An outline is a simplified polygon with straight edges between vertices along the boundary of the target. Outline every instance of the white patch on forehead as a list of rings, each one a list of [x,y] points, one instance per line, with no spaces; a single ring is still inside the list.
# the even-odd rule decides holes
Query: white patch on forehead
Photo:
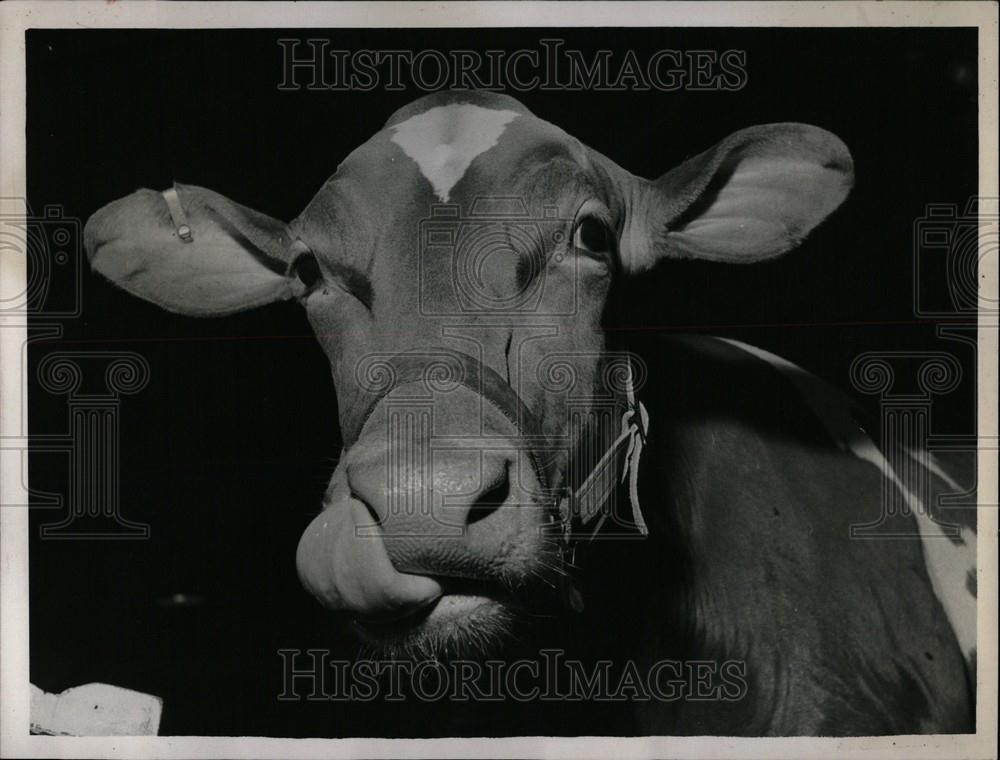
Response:
[[[924,551],[925,563],[932,587],[948,617],[967,663],[974,662],[977,643],[976,614],[976,599],[967,587],[967,576],[977,577],[976,550],[976,534],[966,526],[961,526],[958,540],[951,539],[931,516],[919,497],[906,488],[888,460],[867,434],[855,423],[846,399],[837,391],[807,371],[767,351],[730,339],[720,339],[765,361],[790,381],[839,447],[876,467],[899,491],[916,520]],[[924,467],[957,491],[963,490],[948,476],[928,452],[906,451],[918,467]]]
[[[407,155],[416,162],[425,178],[430,182],[438,198],[447,203],[452,188],[464,175],[473,160],[496,144],[510,122],[519,115],[516,111],[490,109],[467,103],[454,103],[432,108],[392,127],[395,131],[392,141],[400,146]]]

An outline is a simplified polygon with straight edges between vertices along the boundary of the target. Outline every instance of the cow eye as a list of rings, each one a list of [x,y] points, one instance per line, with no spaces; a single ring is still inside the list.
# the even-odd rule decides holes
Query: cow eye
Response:
[[[578,225],[574,234],[574,246],[588,252],[602,254],[609,252],[609,239],[606,227],[601,221],[593,217],[584,217]]]
[[[321,278],[321,272],[317,261],[315,257],[312,253],[305,253],[297,258],[294,263],[292,268],[295,275],[307,288],[313,287]]]

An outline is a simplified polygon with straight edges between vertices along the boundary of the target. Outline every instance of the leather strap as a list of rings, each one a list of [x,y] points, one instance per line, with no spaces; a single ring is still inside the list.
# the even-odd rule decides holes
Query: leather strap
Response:
[[[588,542],[596,536],[608,516],[608,512],[602,510],[609,498],[614,484],[628,482],[628,490],[634,522],[641,536],[648,536],[648,529],[641,511],[638,494],[638,481],[639,465],[649,425],[648,413],[643,404],[635,399],[631,366],[629,362],[625,389],[627,408],[621,419],[621,431],[584,481],[569,497],[570,503],[569,512],[584,528],[599,516],[588,537]],[[622,474],[617,478],[609,477],[620,466]],[[619,466],[619,456],[624,449],[625,455],[624,462]]]

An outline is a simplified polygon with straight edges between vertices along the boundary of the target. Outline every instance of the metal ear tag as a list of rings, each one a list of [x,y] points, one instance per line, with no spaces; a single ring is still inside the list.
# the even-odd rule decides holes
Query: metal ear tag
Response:
[[[172,187],[161,192],[166,202],[178,237],[186,243],[193,242],[193,232],[182,206],[176,188]]]

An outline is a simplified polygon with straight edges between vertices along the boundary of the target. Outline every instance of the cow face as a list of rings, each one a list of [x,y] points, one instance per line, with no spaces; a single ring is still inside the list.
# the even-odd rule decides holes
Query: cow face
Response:
[[[299,299],[330,361],[345,447],[318,514],[301,539],[296,560],[303,583],[326,607],[349,614],[365,637],[378,644],[439,650],[479,649],[504,637],[524,606],[556,605],[563,574],[560,508],[617,434],[623,394],[621,357],[607,351],[600,324],[612,280],[637,276],[667,256],[750,263],[789,251],[844,199],[853,177],[850,155],[838,138],[816,127],[781,123],[742,130],[652,182],[635,177],[504,95],[457,92],[427,96],[396,113],[383,129],[349,156],[296,220],[286,225],[201,188],[180,185],[164,193],[142,190],[99,210],[86,225],[86,246],[94,269],[121,286],[172,311],[198,316],[227,314],[281,299]]]

